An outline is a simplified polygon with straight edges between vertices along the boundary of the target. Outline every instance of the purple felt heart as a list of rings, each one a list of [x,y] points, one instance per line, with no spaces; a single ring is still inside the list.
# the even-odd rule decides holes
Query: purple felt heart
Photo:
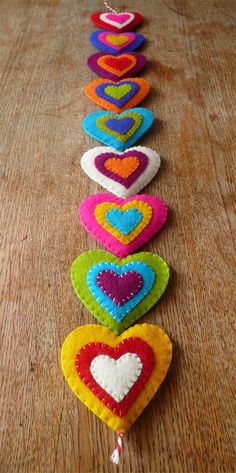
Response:
[[[113,180],[121,184],[127,189],[131,186],[144,171],[148,164],[148,157],[144,153],[134,150],[128,151],[122,154],[110,153],[103,153],[97,156],[94,163],[96,168],[104,175]],[[121,160],[125,159],[130,156],[138,158],[139,164],[136,170],[126,178],[123,177],[113,172],[106,168],[105,164],[109,159],[113,158],[117,158]]]
[[[131,129],[135,122],[134,118],[130,117],[125,117],[120,119],[112,118],[107,120],[106,122],[106,126],[110,129],[122,135],[124,135]]]
[[[104,53],[96,53],[91,55],[88,59],[87,64],[90,69],[100,76],[113,81],[119,81],[125,78],[136,77],[139,72],[144,68],[147,63],[147,59],[143,54],[139,53],[132,52],[124,55],[117,56],[111,55],[104,55]],[[113,58],[113,65],[112,70],[108,70],[106,66],[100,65],[99,62],[100,58],[105,58],[106,56],[109,61]],[[131,63],[131,59],[127,59],[127,56],[135,58],[137,61],[135,65],[128,67]],[[122,56],[126,56],[126,58]]]
[[[97,275],[96,282],[99,287],[108,297],[112,299],[115,304],[120,307],[135,296],[141,289],[143,285],[143,279],[140,273],[133,271],[129,271],[120,275],[111,270],[103,270]]]

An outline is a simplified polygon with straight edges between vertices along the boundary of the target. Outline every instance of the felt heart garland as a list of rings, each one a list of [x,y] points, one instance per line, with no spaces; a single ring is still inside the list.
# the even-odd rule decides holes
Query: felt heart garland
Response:
[[[80,204],[80,216],[82,224],[93,236],[114,254],[98,250],[90,250],[78,256],[71,266],[71,280],[76,294],[90,311],[105,327],[90,325],[78,328],[69,335],[64,342],[61,355],[63,373],[74,393],[92,411],[118,433],[118,444],[111,458],[114,464],[119,462],[123,436],[150,401],[162,382],[168,370],[172,355],[172,343],[166,334],[157,326],[145,324],[137,325],[125,330],[149,310],[160,298],[166,289],[169,279],[169,268],[165,261],[155,254],[144,252],[130,255],[151,239],[163,226],[167,217],[167,205],[154,196],[136,194],[156,175],[160,165],[160,158],[155,151],[141,146],[131,148],[152,125],[155,116],[146,108],[135,108],[149,94],[150,86],[146,80],[135,77],[147,63],[146,56],[134,51],[143,45],[145,37],[130,31],[142,22],[142,16],[136,12],[116,12],[104,0],[104,4],[111,12],[97,12],[92,14],[91,21],[101,29],[90,34],[90,41],[100,52],[91,55],[88,59],[87,66],[103,79],[94,80],[85,86],[85,94],[94,102],[107,111],[98,111],[87,115],[83,122],[84,131],[107,146],[90,149],[82,156],[81,165],[86,174],[114,194],[96,194],[90,196]]]

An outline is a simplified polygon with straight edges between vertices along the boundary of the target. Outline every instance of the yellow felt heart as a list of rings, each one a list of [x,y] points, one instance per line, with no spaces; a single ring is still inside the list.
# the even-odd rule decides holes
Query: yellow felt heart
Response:
[[[106,38],[107,41],[112,44],[116,46],[120,46],[129,41],[129,37],[125,35],[115,36],[117,35],[107,35]]]
[[[149,223],[152,217],[152,207],[145,202],[137,200],[133,200],[121,206],[111,202],[105,202],[97,205],[94,212],[94,215],[97,221],[101,226],[118,240],[124,244],[128,244],[134,240],[144,229]],[[124,212],[129,209],[137,209],[141,211],[142,215],[142,219],[138,225],[127,235],[122,234],[119,230],[110,224],[106,218],[106,213],[112,209],[118,209],[124,211]]]
[[[166,375],[172,358],[172,344],[167,334],[157,326],[149,324],[144,324],[140,325],[136,325],[123,332],[121,336],[116,336],[106,328],[98,325],[92,325],[82,326],[71,332],[64,342],[61,355],[62,370],[68,383],[76,396],[95,414],[116,432],[126,433],[150,401],[160,386]],[[131,338],[136,337],[147,344],[151,350],[154,357],[154,363],[150,375],[135,400],[131,405],[126,414],[121,417],[116,414],[101,402],[91,389],[86,384],[86,380],[83,382],[78,373],[76,365],[77,356],[90,344],[102,344],[114,348],[123,341]],[[92,374],[91,365],[89,370]]]

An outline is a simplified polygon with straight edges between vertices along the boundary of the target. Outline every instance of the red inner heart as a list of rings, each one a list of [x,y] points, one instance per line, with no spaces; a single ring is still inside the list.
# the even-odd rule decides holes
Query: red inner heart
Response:
[[[116,70],[121,71],[127,68],[132,64],[132,60],[128,58],[122,57],[124,58],[115,58],[109,57],[104,60],[105,64]]]
[[[108,297],[112,299],[115,304],[120,307],[124,305],[128,301],[134,297],[141,289],[143,285],[143,280],[142,275],[135,271],[129,271],[121,275],[118,274],[111,270],[102,270],[97,276],[96,281],[99,287]]]
[[[81,380],[103,404],[119,417],[123,417],[128,411],[136,399],[146,383],[150,376],[155,364],[155,360],[153,351],[149,345],[143,340],[137,337],[133,337],[122,340],[117,346],[113,348],[102,343],[94,342],[89,343],[83,346],[78,354],[76,355],[75,362],[77,372]],[[90,367],[93,359],[99,355],[107,355],[116,360],[126,353],[134,353],[139,357],[143,365],[141,373],[139,377],[121,402],[116,401],[102,388],[97,384],[90,371]]]

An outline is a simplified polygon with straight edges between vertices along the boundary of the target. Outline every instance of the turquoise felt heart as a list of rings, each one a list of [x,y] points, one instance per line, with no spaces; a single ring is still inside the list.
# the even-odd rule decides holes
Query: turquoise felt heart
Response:
[[[88,272],[86,280],[91,293],[99,304],[108,312],[110,313],[115,321],[120,322],[130,313],[132,309],[138,305],[150,291],[152,289],[155,279],[155,274],[150,266],[146,263],[142,261],[133,261],[125,264],[121,267],[113,262],[108,262],[104,261],[93,265]],[[99,274],[102,282],[99,285]]]
[[[151,126],[153,124],[154,118],[152,112],[145,108],[133,108],[119,114],[114,114],[104,111],[100,111],[89,114],[83,121],[83,129],[91,136],[105,144],[111,146],[120,151],[123,151],[135,144],[141,137]]]
[[[135,208],[132,208],[125,211],[124,211],[117,209],[111,209],[106,212],[105,217],[107,221],[121,233],[124,235],[127,235],[133,231],[141,221],[143,216],[141,211]]]
[[[91,313],[106,326],[118,335],[137,320],[153,306],[162,295],[168,283],[169,277],[169,270],[168,266],[163,259],[153,253],[143,252],[131,255],[124,259],[120,259],[105,251],[95,250],[91,250],[82,254],[73,262],[71,270],[71,280],[76,293]]]

